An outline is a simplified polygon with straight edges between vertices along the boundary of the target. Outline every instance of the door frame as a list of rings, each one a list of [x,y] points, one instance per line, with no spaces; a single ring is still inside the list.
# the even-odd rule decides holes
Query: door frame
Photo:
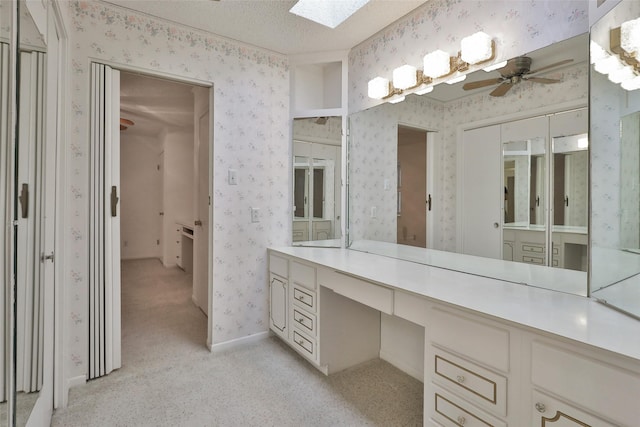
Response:
[[[463,209],[461,209],[463,202],[463,187],[462,189],[464,174],[463,139],[465,131],[488,126],[496,125],[518,120],[533,118],[539,116],[588,107],[588,99],[580,99],[518,112],[512,113],[490,118],[462,124],[457,126],[456,131],[457,138],[456,151],[456,160],[457,164],[456,171],[456,252],[462,253],[463,245]]]
[[[213,172],[214,146],[214,128],[213,124],[214,102],[214,82],[206,81],[141,67],[134,66],[91,56],[87,59],[89,64],[96,63],[108,66],[116,71],[134,73],[157,78],[209,88],[209,125],[210,129],[209,136],[209,190],[212,202],[209,208],[209,222],[208,245],[209,249],[208,264],[208,295],[209,312],[207,330],[207,348],[212,348],[214,324],[212,315],[213,311],[213,265],[211,259],[213,240],[213,200],[214,176]],[[61,384],[59,389],[60,395],[58,401],[63,407],[67,405],[69,388],[80,379],[73,379],[65,384]],[[62,348],[58,368],[63,367],[66,354],[64,348],[64,336],[59,336],[56,342],[57,348]],[[95,215],[95,206],[89,206],[89,216]],[[88,173],[91,180],[94,175],[91,168]],[[62,206],[62,219],[67,216]],[[61,327],[64,320],[60,319]],[[87,133],[91,131],[89,125]],[[69,267],[66,264],[64,271]],[[90,92],[92,87],[88,86]]]
[[[426,214],[426,247],[430,249],[443,249],[434,247],[440,239],[435,236],[437,228],[435,227],[440,215],[440,204],[437,198],[440,193],[440,183],[437,179],[439,175],[439,169],[438,164],[435,160],[441,151],[440,144],[440,130],[427,129],[424,125],[417,125],[403,121],[399,121],[396,126],[396,151],[398,146],[397,135],[397,131],[398,127],[402,126],[424,131],[426,135],[426,192],[425,197],[432,196],[432,205],[430,211],[425,204]]]

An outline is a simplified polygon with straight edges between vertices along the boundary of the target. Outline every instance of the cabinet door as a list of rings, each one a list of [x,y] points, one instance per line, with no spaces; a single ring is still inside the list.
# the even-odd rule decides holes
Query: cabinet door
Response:
[[[270,326],[273,331],[285,338],[287,333],[286,329],[287,325],[287,281],[273,275],[270,276]]]
[[[534,390],[533,392],[532,427],[614,427],[614,425],[588,414],[569,405],[559,400],[553,398],[543,393]]]

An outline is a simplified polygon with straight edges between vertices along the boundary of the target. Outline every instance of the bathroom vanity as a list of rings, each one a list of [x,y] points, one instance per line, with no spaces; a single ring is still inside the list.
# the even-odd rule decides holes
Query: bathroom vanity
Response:
[[[587,298],[425,265],[390,257],[350,250],[330,248],[286,247],[269,249],[270,329],[324,374],[330,374],[377,357],[385,359],[424,382],[424,425],[470,426],[634,426],[640,418],[640,408],[637,404],[640,386],[640,322]],[[413,335],[414,340],[405,340],[394,356],[382,350],[390,345],[384,341]]]

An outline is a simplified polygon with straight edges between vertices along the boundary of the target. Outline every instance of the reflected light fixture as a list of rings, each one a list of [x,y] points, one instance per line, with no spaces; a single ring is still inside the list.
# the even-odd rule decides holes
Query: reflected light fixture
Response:
[[[400,103],[401,102],[405,100],[405,96],[398,96],[389,100],[389,103],[394,104]]]
[[[508,61],[502,61],[489,66],[482,69],[486,72],[490,72],[504,67],[507,65]]]
[[[592,40],[590,43],[590,64],[594,64],[598,61],[602,60],[609,56],[609,55],[604,48],[594,41]]]
[[[636,76],[633,70],[633,67],[629,66],[624,66],[620,68],[613,71],[608,74],[608,79],[612,82],[616,84],[620,84],[624,81],[632,79]]]
[[[620,47],[628,54],[635,57],[640,51],[640,18],[634,20],[628,21],[623,23],[620,28]]]
[[[369,0],[333,0],[329,1],[325,0],[300,0],[288,11],[294,14],[310,20],[330,28],[334,29],[361,8],[369,2]]]
[[[494,57],[494,43],[491,37],[487,34],[481,31],[466,37],[461,40],[461,44],[460,59],[468,64],[476,64],[487,61]]]
[[[583,148],[588,148],[588,138],[584,137],[586,138],[579,138],[577,142],[577,144],[578,148],[585,149]]]
[[[418,73],[416,67],[409,65],[404,65],[393,70],[393,86],[398,89],[403,90],[415,87],[419,84]]]
[[[596,62],[594,65],[595,70],[600,73],[604,74],[608,74],[622,68],[624,66],[621,62],[617,57],[610,55]]]
[[[445,83],[449,84],[450,85],[461,82],[465,80],[467,76],[466,74],[463,74],[461,75],[446,81]]]
[[[640,89],[640,76],[635,76],[635,77],[629,80],[627,80],[621,83],[621,87],[627,91],[631,91]]]
[[[424,86],[424,87],[414,92],[418,95],[424,95],[429,93],[433,91],[435,87],[431,86]]]
[[[441,50],[437,50],[424,56],[423,61],[423,74],[434,79],[449,74],[451,71],[451,60],[449,54]]]

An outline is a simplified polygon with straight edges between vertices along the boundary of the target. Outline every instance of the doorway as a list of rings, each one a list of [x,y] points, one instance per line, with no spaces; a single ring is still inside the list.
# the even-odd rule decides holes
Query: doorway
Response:
[[[102,330],[90,327],[90,339],[105,356],[96,351],[89,360],[101,361],[100,357],[120,361],[121,353],[130,354],[138,347],[120,348],[128,342],[129,321],[136,321],[135,334],[148,338],[147,332],[157,334],[156,328],[164,328],[166,333],[181,334],[205,348],[210,340],[210,324],[207,320],[210,284],[209,251],[211,236],[209,226],[211,212],[209,204],[211,174],[210,167],[210,88],[187,82],[181,82],[134,72],[113,70],[108,66],[93,64],[108,69],[117,79],[105,79],[107,88],[111,87],[111,99],[108,90],[93,89],[103,94],[94,96],[118,107],[92,126],[118,130],[104,135],[102,152],[97,148],[97,157],[103,153],[112,173],[101,173],[100,167],[94,167],[93,174],[99,185],[94,187],[99,196],[96,210],[106,209],[106,214],[93,216],[92,226],[100,229],[100,219],[111,232],[111,236],[105,247],[112,246],[115,250],[104,249],[112,257],[92,257],[96,270],[104,269],[104,285],[107,295],[112,294],[113,308],[97,311],[90,317],[96,325],[105,325],[107,338],[110,327],[113,339],[102,342]],[[202,324],[188,332],[155,322],[142,322],[136,312],[152,309],[161,303],[164,310],[185,310],[176,304],[184,295],[188,296],[183,302],[199,316]],[[121,366],[114,363],[109,370],[90,370],[88,378],[97,378]],[[160,318],[171,318],[171,313],[165,312]],[[201,331],[202,336],[194,337],[193,330]]]
[[[430,207],[430,196],[427,190],[427,140],[428,132],[424,130],[402,125],[398,125],[397,139],[398,143],[397,170],[397,243],[406,245],[427,248],[427,211]]]

